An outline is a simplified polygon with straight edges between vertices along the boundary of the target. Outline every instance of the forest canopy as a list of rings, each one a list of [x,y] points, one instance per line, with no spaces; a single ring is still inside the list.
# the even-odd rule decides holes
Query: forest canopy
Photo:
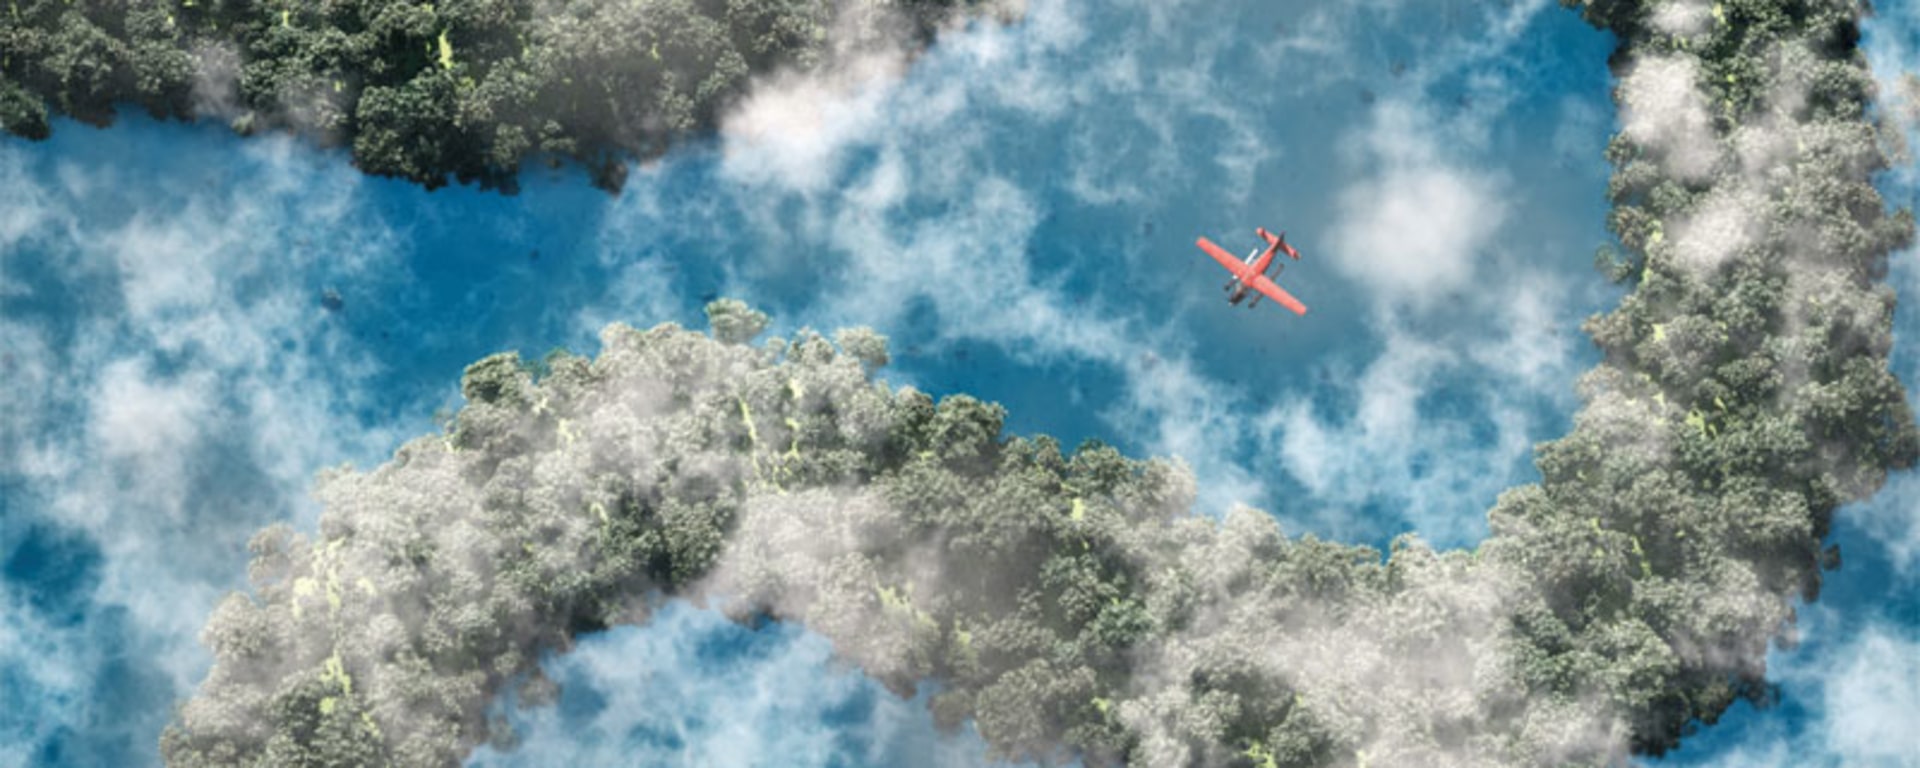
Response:
[[[328,145],[349,146],[356,165],[368,173],[404,178],[434,189],[453,180],[511,191],[522,163],[537,159],[581,162],[597,186],[617,191],[632,161],[656,156],[675,140],[714,128],[717,117],[745,88],[750,76],[784,67],[807,70],[879,45],[924,45],[941,25],[970,13],[1012,14],[997,0],[441,0],[10,0],[0,25],[0,128],[31,140],[49,137],[51,114],[98,126],[110,124],[119,105],[136,105],[158,118],[220,118],[242,134],[289,129]]]
[[[1489,512],[1491,535],[1473,550],[1437,551],[1409,534],[1384,551],[1284,534],[1272,516],[1242,507],[1216,519],[1194,513],[1195,479],[1177,460],[1136,460],[1095,442],[1068,451],[1049,438],[1003,435],[1004,410],[965,395],[936,399],[873,379],[887,358],[884,339],[867,328],[758,341],[767,318],[737,301],[710,305],[711,333],[609,326],[597,357],[558,356],[537,367],[506,353],[475,362],[461,381],[467,402],[444,433],[415,439],[372,471],[332,470],[317,484],[324,511],[315,534],[276,525],[253,539],[252,592],[228,597],[203,633],[217,663],[162,739],[170,765],[452,764],[508,727],[484,714],[507,685],[531,702],[553,693],[534,660],[604,626],[644,622],[661,595],[710,601],[744,622],[769,616],[805,624],[873,678],[904,694],[928,678],[943,683],[929,704],[938,723],[975,722],[996,756],[1151,766],[1606,765],[1665,750],[1739,700],[1766,701],[1768,643],[1792,641],[1795,600],[1812,600],[1839,554],[1823,544],[1838,508],[1872,493],[1920,452],[1904,388],[1888,369],[1894,294],[1883,283],[1889,253],[1912,242],[1912,216],[1890,212],[1871,183],[1892,147],[1868,110],[1874,84],[1856,47],[1861,5],[1827,0],[1568,2],[1619,37],[1610,226],[1622,244],[1597,255],[1602,272],[1631,288],[1619,307],[1586,323],[1603,361],[1579,381],[1583,404],[1568,435],[1536,448],[1542,482],[1506,491]]]

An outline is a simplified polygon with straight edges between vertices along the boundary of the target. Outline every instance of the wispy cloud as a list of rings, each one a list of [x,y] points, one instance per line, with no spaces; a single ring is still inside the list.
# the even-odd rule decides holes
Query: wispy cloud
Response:
[[[1424,312],[1475,280],[1477,265],[1486,260],[1510,212],[1512,193],[1504,188],[1498,171],[1479,170],[1468,165],[1479,158],[1454,156],[1442,148],[1450,133],[1428,105],[1395,99],[1379,105],[1372,113],[1372,122],[1351,149],[1356,172],[1339,193],[1339,212],[1330,244],[1346,256],[1333,264],[1347,278],[1361,283],[1379,305],[1409,304]]]
[[[356,197],[357,173],[283,139],[247,142],[228,166],[241,176],[235,184],[203,184],[189,157],[133,184],[128,171],[107,163],[68,162],[52,170],[20,143],[1,144],[0,284],[8,285],[0,326],[13,394],[0,414],[0,478],[26,493],[4,511],[8,529],[71,542],[62,558],[34,560],[8,584],[7,634],[24,641],[0,643],[0,676],[21,675],[8,694],[43,703],[29,710],[30,732],[5,741],[35,749],[55,739],[72,759],[119,762],[147,760],[172,701],[189,693],[208,663],[195,637],[218,596],[242,583],[245,540],[256,527],[278,520],[312,518],[305,492],[312,469],[347,457],[375,455],[394,436],[353,416],[359,396],[340,385],[374,363],[340,338],[319,301],[322,280],[380,265],[392,235]],[[46,605],[21,606],[45,582],[76,578],[80,586],[55,608],[74,620],[51,618]],[[125,698],[101,697],[97,685],[120,688]],[[9,535],[8,546],[39,546]]]

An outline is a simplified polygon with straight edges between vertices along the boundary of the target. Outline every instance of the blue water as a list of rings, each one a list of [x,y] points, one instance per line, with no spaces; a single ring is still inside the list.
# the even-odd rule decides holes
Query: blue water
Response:
[[[516,197],[363,178],[338,153],[131,116],[106,132],[62,122],[45,144],[0,138],[0,362],[15,383],[0,411],[0,691],[35,706],[0,709],[0,765],[150,764],[160,728],[209,663],[194,635],[216,600],[244,584],[246,538],[276,520],[310,528],[317,510],[304,492],[312,471],[345,462],[368,467],[458,403],[457,373],[477,357],[505,349],[594,351],[602,323],[701,325],[709,296],[736,295],[774,314],[773,335],[866,322],[894,340],[888,380],[938,393],[967,392],[1008,405],[1009,431],[1108,441],[1135,455],[1178,453],[1195,468],[1209,514],[1237,500],[1273,510],[1291,529],[1378,543],[1412,527],[1447,546],[1474,542],[1496,492],[1531,477],[1528,446],[1565,431],[1573,376],[1594,362],[1577,322],[1614,300],[1589,267],[1604,234],[1604,142],[1612,126],[1605,58],[1613,42],[1552,5],[1515,3],[1510,27],[1480,4],[1437,0],[1387,11],[1286,2],[1068,4],[1037,0],[1027,25],[974,29],[930,51],[905,77],[840,94],[815,145],[792,125],[770,144],[735,138],[687,147],[635,173],[621,197],[605,196],[573,169],[530,171]],[[593,755],[667,755],[751,743],[800,765],[899,765],[925,753],[957,766],[984,759],[976,736],[936,734],[918,702],[899,700],[830,660],[823,640],[790,626],[746,630],[673,604],[651,626],[602,632],[545,666],[567,691],[556,708],[503,708],[524,746],[474,758],[479,765],[594,762]],[[1191,244],[1201,234],[1241,252],[1257,224],[1285,231],[1306,257],[1279,280],[1313,309],[1305,317],[1225,306],[1216,269]],[[1439,178],[1496,202],[1483,228],[1424,231],[1420,209],[1366,231],[1350,204]],[[1827,593],[1837,627],[1886,595],[1876,581],[1903,565],[1842,519],[1849,562]],[[1731,721],[1684,750],[1727,755],[1753,727]],[[1801,728],[1812,719],[1791,707],[1746,718],[1764,728]]]

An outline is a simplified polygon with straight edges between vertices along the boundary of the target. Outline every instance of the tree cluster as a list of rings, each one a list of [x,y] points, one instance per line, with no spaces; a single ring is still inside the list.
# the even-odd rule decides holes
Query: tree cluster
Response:
[[[1564,2],[1621,38],[1612,62],[1625,129],[1611,141],[1610,227],[1627,249],[1601,255],[1602,268],[1632,288],[1619,307],[1585,325],[1606,358],[1580,382],[1587,403],[1570,435],[1538,448],[1543,483],[1506,493],[1489,516],[1494,534],[1481,553],[1523,565],[1542,587],[1518,635],[1539,648],[1542,662],[1526,671],[1536,695],[1572,698],[1602,695],[1615,703],[1636,751],[1659,755],[1701,723],[1711,724],[1737,698],[1766,702],[1765,654],[1769,640],[1792,641],[1793,600],[1817,598],[1822,569],[1838,566],[1838,551],[1822,547],[1837,507],[1877,491],[1888,471],[1912,466],[1920,447],[1903,388],[1887,366],[1895,296],[1882,281],[1890,252],[1911,244],[1911,212],[1890,212],[1871,183],[1888,166],[1887,137],[1867,115],[1874,84],[1857,44],[1864,5],[1848,0],[1720,0],[1716,2]],[[1611,666],[1610,673],[1567,675],[1565,663]],[[1635,116],[1657,106],[1695,118]],[[1671,90],[1681,98],[1656,105],[1658,93]]]
[[[1408,540],[1385,565],[1373,549],[1283,538],[1270,516],[1242,509],[1221,526],[1192,514],[1193,478],[1178,462],[1133,460],[1092,441],[1067,454],[1051,439],[1002,436],[1003,409],[960,394],[941,400],[869,380],[886,358],[884,338],[864,328],[749,344],[766,326],[766,316],[725,299],[709,306],[713,337],[665,325],[645,332],[609,326],[596,360],[557,354],[534,366],[508,352],[470,365],[461,383],[467,401],[442,434],[412,440],[376,470],[325,472],[315,491],[326,508],[314,536],[275,525],[253,539],[252,593],[229,596],[202,633],[216,666],[161,739],[169,765],[456,764],[476,743],[512,741],[486,707],[504,686],[550,690],[533,661],[586,632],[643,620],[662,595],[712,601],[743,621],[796,620],[829,637],[842,655],[903,695],[930,677],[946,685],[931,704],[940,723],[975,721],[998,755],[1159,764],[1176,752],[1209,763],[1307,765],[1352,754],[1365,735],[1318,711],[1321,703],[1370,711],[1409,705],[1407,695],[1369,693],[1372,683],[1327,689],[1307,660],[1374,648],[1369,676],[1389,675],[1405,644],[1461,650],[1488,631],[1444,631],[1405,616],[1433,612],[1456,588],[1430,585],[1428,575],[1475,580],[1464,554],[1439,556]],[[1397,689],[1417,698],[1445,675]],[[1464,622],[1488,626],[1478,609]]]
[[[408,179],[432,189],[452,179],[511,191],[522,163],[537,159],[583,163],[597,185],[617,191],[632,159],[657,156],[670,142],[713,127],[717,116],[742,93],[750,75],[789,66],[803,70],[830,62],[838,36],[922,44],[953,14],[982,12],[985,0],[575,0],[9,0],[0,29],[0,129],[35,140],[50,135],[49,114],[62,114],[92,125],[110,124],[119,104],[132,104],[162,118],[219,117],[241,133],[283,128],[351,149],[355,164],[369,173]]]

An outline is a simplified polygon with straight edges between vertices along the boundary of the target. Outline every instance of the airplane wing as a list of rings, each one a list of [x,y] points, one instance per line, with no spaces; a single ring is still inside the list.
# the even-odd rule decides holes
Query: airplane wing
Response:
[[[1263,275],[1252,277],[1248,284],[1269,298],[1299,315],[1304,315],[1307,311],[1305,306],[1271,280]]]
[[[1247,265],[1203,236],[1197,239],[1196,245],[1236,276],[1242,276],[1248,269]]]

